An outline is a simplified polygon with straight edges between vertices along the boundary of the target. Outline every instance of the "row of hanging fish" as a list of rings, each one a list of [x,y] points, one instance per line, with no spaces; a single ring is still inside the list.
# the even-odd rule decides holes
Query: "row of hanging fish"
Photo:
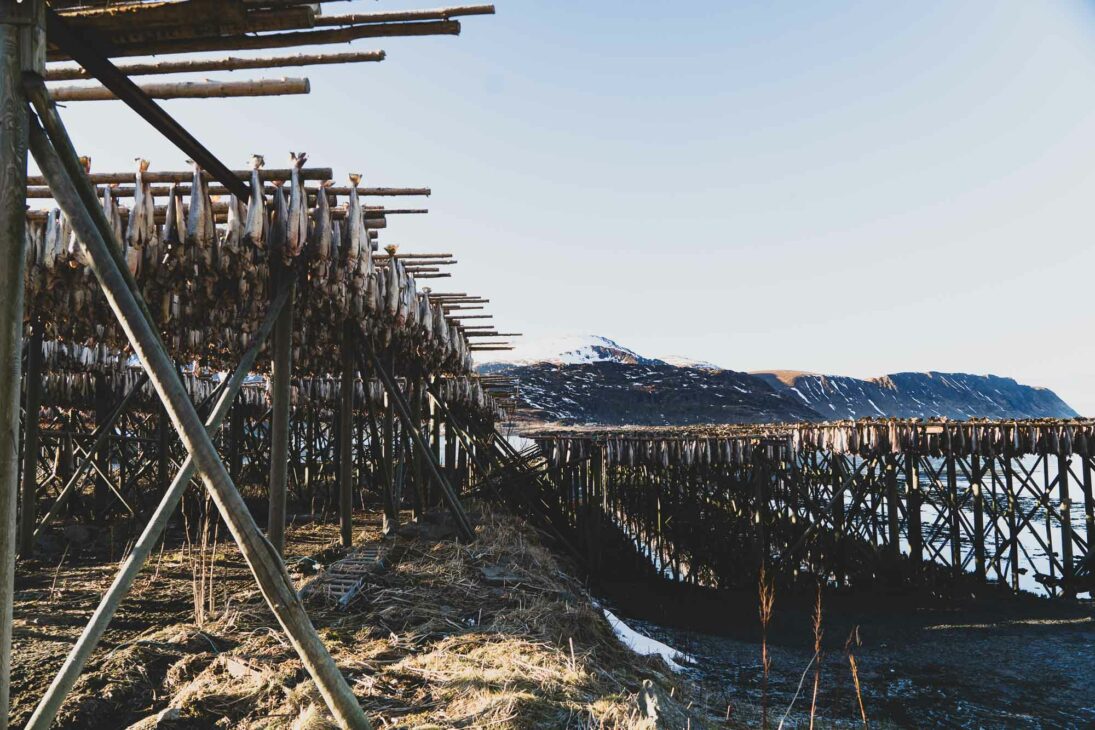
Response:
[[[97,399],[102,398],[112,404],[118,403],[141,382],[142,371],[116,356],[110,365],[104,361],[92,364],[90,356],[99,354],[98,350],[87,348],[73,348],[87,366],[74,369],[44,369],[42,375],[43,405],[65,408],[95,409]],[[447,407],[461,409],[462,413],[496,413],[497,405],[476,379],[462,376],[437,379],[435,392]],[[290,385],[290,403],[295,408],[333,412],[341,402],[341,380],[331,376],[293,378]],[[219,386],[223,375],[205,376],[195,368],[181,372],[183,384],[194,403],[207,402]],[[355,382],[355,407],[370,406],[382,410],[388,403],[383,384],[378,378],[357,378]],[[271,403],[269,378],[255,375],[242,387],[236,401],[246,406],[265,410]],[[146,381],[132,406],[136,411],[158,408],[159,398],[152,386]],[[53,350],[56,362],[55,348],[46,348],[56,343],[45,342],[42,351]],[[75,360],[63,361],[65,366],[82,364]]]
[[[587,460],[603,458],[606,465],[613,466],[676,468],[700,465],[738,465],[751,463],[758,448],[768,457],[786,456],[789,443],[787,439],[759,441],[750,437],[722,439],[718,438],[638,438],[609,436],[604,438],[538,437],[536,441],[541,453],[553,467],[577,464]]]
[[[141,383],[142,373],[140,369],[123,365],[112,370],[104,368],[84,370],[45,370],[42,374],[42,396],[44,405],[62,408],[95,409],[97,400],[101,398],[112,408]],[[203,403],[213,394],[219,383],[190,371],[183,371],[180,375],[184,387],[194,403]],[[158,407],[160,400],[152,385],[145,380],[131,407],[135,410],[144,411]],[[238,401],[252,405],[258,405],[266,400],[265,392],[259,389],[244,387],[238,397]]]
[[[625,434],[608,432],[584,434],[542,434],[535,437],[542,454],[554,466],[573,464],[592,458],[604,458],[609,465],[662,467],[687,467],[695,465],[737,465],[750,463],[759,448],[769,458],[788,459],[814,450],[867,457],[912,453],[933,457],[942,457],[947,455],[997,457],[1037,454],[1095,456],[1095,422],[1082,420],[978,421],[904,421],[896,420],[742,427],[740,435],[724,434],[707,437],[692,435]],[[732,431],[734,426],[711,430]]]
[[[472,371],[471,354],[463,334],[417,284],[397,255],[378,267],[357,186],[360,176],[350,175],[351,191],[343,207],[336,206],[324,183],[312,204],[300,175],[308,156],[291,152],[291,180],[276,182],[272,199],[266,200],[261,172],[263,157],[252,158],[251,188],[263,198],[250,205],[232,195],[227,202],[212,201],[204,174],[196,163],[187,201],[177,185],[172,185],[165,205],[158,207],[145,176],[149,162],[141,160],[136,171],[132,207],[123,208],[107,185],[100,189],[103,210],[128,267],[176,360],[197,360],[210,367],[229,367],[261,323],[272,297],[278,272],[287,267],[298,278],[293,339],[294,369],[298,372],[336,372],[347,319],[365,331],[381,346],[402,357],[414,357],[431,370],[463,374]],[[127,344],[92,276],[89,257],[65,216],[57,208],[28,221],[26,236],[28,315],[42,319],[49,339],[122,351]]]
[[[796,450],[813,449],[868,456],[887,454],[913,453],[936,457],[948,455],[1011,456],[1028,454],[1095,455],[1095,424],[1089,421],[1044,419],[1024,421],[923,422],[894,420],[796,426],[790,430],[792,446]]]

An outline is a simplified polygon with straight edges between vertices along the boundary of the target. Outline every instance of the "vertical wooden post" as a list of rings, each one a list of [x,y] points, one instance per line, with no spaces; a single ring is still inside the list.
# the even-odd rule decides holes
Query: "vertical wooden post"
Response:
[[[33,553],[37,495],[37,479],[39,448],[39,433],[42,375],[41,371],[42,353],[42,323],[36,320],[32,325],[32,330],[28,345],[27,366],[24,377],[25,383],[25,404],[22,482],[22,502],[20,515],[19,536],[20,541],[19,554],[23,559],[28,557]]]
[[[1095,495],[1093,491],[1091,467],[1091,456],[1086,453],[1082,455],[1082,486],[1085,504],[1085,521],[1086,525],[1085,534],[1087,545],[1086,562],[1091,567],[1092,573],[1095,573],[1095,546],[1091,545],[1095,537]]]
[[[58,471],[61,484],[67,484],[75,471],[75,463],[73,441],[73,433],[77,424],[77,418],[74,411],[65,422],[65,427],[61,435],[60,452]]]
[[[756,446],[753,453],[755,544],[754,548],[757,554],[756,562],[758,569],[764,568],[767,563],[767,548],[766,531],[767,509],[767,473],[766,462],[763,457],[765,446]]]
[[[974,534],[975,568],[977,576],[982,579],[987,578],[986,567],[986,556],[984,514],[983,483],[984,469],[979,455],[975,454],[971,456],[971,474],[972,480],[970,487],[973,496],[974,516]]]
[[[18,458],[22,337],[23,333],[25,212],[27,122],[26,103],[20,92],[21,62],[19,48],[19,26],[4,17],[0,25],[0,258],[4,263],[0,268],[0,389],[0,484],[0,632],[0,728],[8,728],[14,582],[16,542],[19,468]]]
[[[442,419],[440,409],[432,400],[426,399],[429,403],[432,432],[432,443],[435,459],[440,466],[443,474],[451,481],[448,472],[448,461],[442,462]],[[440,491],[431,480],[427,485],[427,507],[436,507],[441,499]]]
[[[229,415],[230,420],[228,430],[228,466],[230,475],[234,483],[239,484],[242,470],[242,451],[245,415],[243,403],[237,401],[232,405]],[[166,421],[166,414],[161,410],[161,422]],[[170,427],[165,422],[164,427]]]
[[[1007,518],[1009,534],[1008,538],[1009,542],[1011,584],[1014,591],[1019,591],[1019,552],[1017,518],[1017,497],[1014,486],[1014,472],[1012,462],[1014,456],[1010,448],[1006,452],[1004,461],[1005,471],[1005,487],[1007,494]]]
[[[892,557],[897,558],[900,554],[899,503],[899,495],[897,479],[897,466],[895,456],[889,453],[885,458],[885,467],[887,514],[889,551]]]
[[[467,449],[462,447],[458,449],[457,470],[457,483],[454,483],[454,488],[458,492],[462,491],[468,487],[469,462]]]
[[[604,519],[605,481],[604,473],[605,469],[604,463],[605,457],[603,448],[598,444],[594,444],[592,458],[592,487],[589,499],[591,524],[590,529],[590,538],[591,548],[588,555],[590,569],[596,574],[600,570],[602,549],[600,542],[602,523]]]
[[[98,428],[107,428],[101,447],[88,456],[99,469],[94,479],[93,500],[93,509],[97,521],[103,520],[109,507],[110,493],[104,474],[111,474],[111,461],[110,456],[112,436],[115,423],[110,421],[114,412],[111,395],[105,376],[101,372],[94,375],[94,391],[95,421]]]
[[[169,451],[171,443],[171,425],[165,409],[162,403],[158,406],[157,425],[157,476],[158,492],[162,495],[166,490],[170,482],[171,477],[168,471],[170,467]]]
[[[395,472],[394,463],[395,447],[394,404],[391,397],[385,393],[385,407],[383,427],[383,455],[385,476],[383,501],[384,509],[383,532],[387,534],[399,527],[399,511],[395,495]]]
[[[445,418],[444,440],[445,438],[444,451],[445,455],[444,462],[446,469],[446,475],[454,488],[458,489],[456,466],[458,439],[454,432],[454,425],[451,418]]]
[[[349,548],[352,544],[353,481],[352,477],[353,463],[352,447],[354,394],[355,378],[354,370],[355,354],[353,350],[355,343],[352,323],[346,322],[343,331],[340,396],[339,425],[339,497],[340,531],[342,545]]]
[[[420,520],[426,508],[423,484],[423,455],[409,443],[409,437],[407,446],[410,458],[409,472],[414,520]],[[411,428],[418,429],[421,434],[422,422],[422,406],[423,394],[421,384],[421,378],[417,374],[407,377],[407,398],[410,406]]]
[[[1062,548],[1062,555],[1064,592],[1066,596],[1073,596],[1072,583],[1074,569],[1073,560],[1073,534],[1071,520],[1071,505],[1069,485],[1069,456],[1061,449],[1058,454],[1058,481],[1060,501]]]
[[[284,551],[289,457],[291,380],[292,358],[292,336],[294,316],[295,283],[289,271],[281,271],[279,278],[279,287],[290,287],[289,298],[276,323],[273,342],[274,350],[270,382],[272,414],[269,483],[269,508],[267,536],[275,551],[281,556]]]
[[[844,531],[845,527],[845,503],[843,486],[844,476],[844,470],[843,455],[834,450],[830,453],[830,463],[832,486],[832,512],[833,516],[835,544],[834,567],[838,584],[843,586],[845,578],[845,563],[844,559],[845,547]]]
[[[1049,451],[1045,450],[1041,456],[1042,462],[1044,498],[1045,529],[1047,550],[1046,551],[1049,558],[1050,588],[1051,595],[1056,595],[1056,590],[1052,586],[1056,584],[1056,572],[1057,564],[1055,559],[1057,554],[1054,549],[1054,545],[1050,504],[1050,486],[1051,482],[1049,476]]]
[[[0,365],[0,730],[8,728],[12,630],[19,467],[18,458],[21,364],[24,306],[26,180],[29,120],[26,100],[21,88],[21,72],[29,66],[39,67],[32,37],[37,35],[33,25],[40,18],[41,4],[40,0],[27,0],[21,3],[7,2],[0,4],[0,262]]]
[[[907,528],[910,556],[916,566],[923,562],[923,543],[921,505],[921,497],[919,483],[919,455],[915,452],[906,452],[905,461],[906,499]]]
[[[304,413],[307,420],[304,444],[306,450],[304,480],[305,491],[311,503],[315,505],[317,484],[321,481],[317,479],[317,437],[318,407],[311,407]]]
[[[962,573],[961,535],[957,479],[955,457],[951,447],[950,439],[948,438],[946,458],[946,465],[948,496],[946,507],[949,511],[947,516],[949,525],[952,568],[956,575]]]

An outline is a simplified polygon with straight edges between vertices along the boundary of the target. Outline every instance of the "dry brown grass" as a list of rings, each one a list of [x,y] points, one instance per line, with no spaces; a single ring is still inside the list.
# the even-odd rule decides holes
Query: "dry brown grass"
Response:
[[[444,526],[422,524],[386,541],[388,565],[344,611],[312,600],[308,607],[320,633],[377,728],[583,728],[726,727],[691,686],[672,673],[659,658],[639,657],[618,642],[602,613],[529,528],[510,516],[483,509],[478,515],[477,542],[457,544]],[[207,613],[202,631],[182,624],[147,634],[96,663],[66,708],[65,727],[88,727],[115,711],[140,709],[148,727],[157,713],[169,712],[159,727],[281,728],[299,730],[334,727],[319,694],[239,565],[235,548],[223,544],[218,552],[218,590],[223,583],[233,600]],[[479,571],[487,566],[514,577],[516,585],[491,585]],[[311,525],[297,529],[312,530],[337,540],[337,527]],[[189,567],[186,553],[164,562]],[[711,699],[714,706],[725,707],[724,698]],[[185,569],[176,580],[193,579]],[[378,528],[364,537],[379,540]]]

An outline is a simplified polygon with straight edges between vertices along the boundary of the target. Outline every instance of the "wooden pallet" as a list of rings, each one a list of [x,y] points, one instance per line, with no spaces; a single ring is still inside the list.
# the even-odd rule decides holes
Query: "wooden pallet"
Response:
[[[370,576],[382,568],[384,563],[382,546],[376,544],[361,546],[345,557],[333,563],[315,579],[306,585],[302,592],[305,598],[317,596],[344,609],[356,595],[358,595],[367,583]]]

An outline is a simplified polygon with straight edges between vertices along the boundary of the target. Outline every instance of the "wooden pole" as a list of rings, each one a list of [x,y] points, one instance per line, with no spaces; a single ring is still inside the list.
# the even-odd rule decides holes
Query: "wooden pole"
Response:
[[[1086,561],[1090,568],[1091,573],[1095,575],[1095,547],[1092,543],[1095,538],[1095,490],[1093,490],[1091,465],[1091,455],[1085,452],[1082,456],[1082,487],[1084,495],[1085,525],[1085,533],[1087,544],[1086,552],[1087,554]]]
[[[456,17],[478,15],[492,15],[496,12],[494,5],[470,5],[427,10],[391,11],[356,13],[333,16],[317,16],[315,20],[315,26],[337,26],[406,21],[446,20]]]
[[[395,439],[394,410],[393,399],[391,395],[387,395],[385,406],[383,430],[383,455],[385,476],[383,497],[384,509],[383,532],[387,534],[399,528],[399,506],[396,500],[395,475],[395,452],[396,446]]]
[[[921,508],[921,496],[919,484],[919,455],[915,452],[905,452],[906,512],[907,529],[910,555],[915,565],[919,565],[923,560],[923,542]]]
[[[26,394],[25,399],[24,434],[22,480],[22,493],[19,532],[20,543],[19,552],[20,557],[27,558],[33,554],[37,496],[37,473],[39,450],[39,430],[42,387],[42,323],[36,320],[32,325],[31,337],[28,345],[27,366],[24,377]]]
[[[385,57],[385,51],[360,51],[331,54],[300,54],[289,56],[252,58],[230,57],[210,59],[144,63],[118,64],[118,69],[128,76],[239,70],[338,64],[382,61]],[[83,68],[78,66],[54,67],[46,68],[45,81],[85,80],[93,77]]]
[[[416,449],[411,452],[410,472],[411,476],[412,500],[415,511],[415,519],[420,520],[426,508],[425,490],[423,488],[423,455]],[[416,431],[423,434],[422,403],[422,389],[420,376],[415,375],[407,380],[411,422],[412,421]]]
[[[28,122],[27,103],[21,88],[21,79],[27,47],[27,29],[39,10],[39,2],[5,3],[0,6],[0,262],[0,361],[0,730],[8,728],[17,517],[19,465],[18,457],[21,365],[24,309],[25,192],[26,188]]]
[[[962,566],[960,520],[955,457],[952,448],[952,439],[948,438],[951,430],[947,430],[948,437],[946,445],[947,452],[945,456],[946,463],[947,491],[948,498],[945,504],[948,513],[947,517],[950,531],[950,541],[952,568],[956,575],[962,573]]]
[[[191,171],[150,171],[142,174],[143,181],[152,184],[188,183],[179,186],[179,190],[189,192],[189,185],[195,172]],[[89,181],[92,185],[134,184],[135,172],[105,172],[86,174]],[[43,175],[33,175],[28,177],[28,197],[39,197],[52,198],[53,194]],[[331,168],[321,167],[319,168],[304,168],[299,172],[302,180],[330,180],[334,172]],[[291,171],[286,168],[263,168],[259,170],[262,181],[285,181],[291,179]],[[227,172],[241,182],[250,178],[251,170],[231,170]],[[210,195],[227,195],[230,191],[222,186],[213,184],[209,186]],[[215,179],[207,172],[203,171],[203,177],[206,181]],[[273,192],[275,188],[271,185],[263,187],[268,192]],[[133,195],[133,189],[129,188],[129,197]],[[166,194],[168,189],[162,189],[161,195]]]
[[[843,456],[834,450],[831,454],[832,484],[833,495],[832,500],[832,510],[835,541],[834,565],[838,584],[843,586],[845,578],[845,526],[844,467]]]
[[[94,513],[98,521],[105,521],[109,500],[109,487],[105,475],[111,469],[110,444],[115,424],[122,413],[112,414],[110,400],[111,394],[104,373],[96,373],[94,377],[95,426],[102,436],[97,441],[99,447],[96,451],[87,453],[87,457],[98,473],[94,476],[93,503]]]
[[[110,56],[117,57],[224,51],[257,50],[343,43],[366,38],[441,35],[460,35],[460,22],[453,20],[355,25],[346,28],[263,34],[259,35],[239,35],[133,43],[112,49]],[[69,57],[63,52],[52,53],[48,55],[49,60],[64,60]]]
[[[899,494],[897,478],[897,464],[894,456],[891,454],[886,456],[885,463],[885,479],[887,510],[888,545],[891,557],[896,558],[900,556],[899,501]]]
[[[169,479],[171,436],[171,426],[166,411],[161,402],[157,409],[156,419],[157,423],[156,436],[157,460],[157,473],[158,491],[161,495],[167,491],[169,484]]]
[[[440,410],[437,406],[430,401],[430,414],[432,430],[432,444],[435,458],[442,470],[448,477],[447,462],[442,463],[442,422]],[[427,507],[435,507],[439,500],[440,493],[431,482],[427,491]]]
[[[302,95],[310,93],[309,79],[297,78],[283,78],[236,81],[198,81],[146,84],[138,86],[150,99],[184,99],[227,98]],[[51,96],[58,102],[109,101],[120,99],[111,90],[101,86],[82,86],[54,87],[50,89]]]
[[[272,411],[271,442],[269,480],[269,508],[267,536],[274,549],[281,556],[284,551],[289,455],[291,379],[292,363],[292,339],[294,312],[295,282],[290,271],[282,270],[279,277],[279,287],[289,291],[287,302],[278,319],[273,336],[273,359],[270,380]]]
[[[1074,570],[1073,539],[1073,532],[1071,518],[1071,506],[1069,482],[1069,457],[1062,449],[1058,454],[1057,464],[1058,470],[1058,482],[1060,502],[1062,553],[1062,578],[1065,596],[1075,595],[1072,583]]]
[[[1005,473],[1005,487],[1007,494],[1007,518],[1009,534],[1009,545],[1011,581],[1013,591],[1019,591],[1019,545],[1017,519],[1018,505],[1018,499],[1014,485],[1014,469],[1012,461],[1015,457],[1009,448],[1004,459]]]
[[[264,596],[340,726],[347,728],[371,728],[353,693],[316,632],[278,554],[262,536],[240,494],[231,480],[184,388],[171,360],[119,266],[99,228],[91,210],[83,205],[83,197],[93,192],[85,179],[80,184],[86,187],[82,194],[76,191],[76,179],[69,177],[68,168],[80,165],[74,156],[62,164],[55,149],[40,127],[30,124],[31,149],[39,166],[49,178],[61,207],[91,256],[93,269],[109,304],[165,406],[187,450],[194,458],[198,471],[253,573]],[[71,150],[71,143],[66,140],[61,149]]]
[[[973,540],[975,555],[975,570],[978,577],[982,580],[986,578],[986,558],[983,489],[983,469],[979,455],[973,454],[971,458],[971,481],[970,488],[972,492],[974,511],[974,533]]]
[[[339,430],[339,503],[341,541],[343,546],[350,547],[353,541],[352,526],[353,496],[353,456],[352,449],[355,375],[354,371],[356,339],[354,335],[352,322],[346,321],[343,327],[341,387],[340,395]]]

